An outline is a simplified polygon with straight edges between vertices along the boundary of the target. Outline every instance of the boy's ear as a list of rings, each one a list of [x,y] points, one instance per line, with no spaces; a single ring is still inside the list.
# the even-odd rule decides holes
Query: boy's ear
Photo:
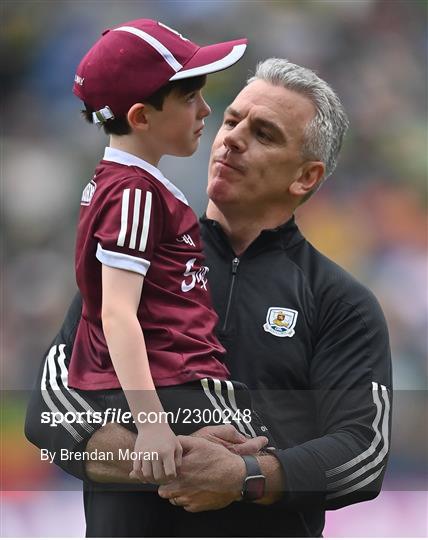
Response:
[[[142,103],[136,103],[130,108],[127,114],[127,118],[128,122],[132,129],[141,130],[147,130],[149,123],[149,116],[147,107]]]

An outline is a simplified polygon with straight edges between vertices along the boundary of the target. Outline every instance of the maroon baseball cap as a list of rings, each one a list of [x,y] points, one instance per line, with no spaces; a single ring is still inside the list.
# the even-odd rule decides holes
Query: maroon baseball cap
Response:
[[[138,19],[104,31],[101,38],[97,41],[80,62],[74,80],[73,93],[91,108],[98,113],[95,118],[102,122],[106,119],[125,115],[133,104],[144,100],[170,81],[203,75],[222,70],[236,63],[244,54],[247,44],[247,38],[202,47],[185,38],[176,31],[157,21],[146,19]]]

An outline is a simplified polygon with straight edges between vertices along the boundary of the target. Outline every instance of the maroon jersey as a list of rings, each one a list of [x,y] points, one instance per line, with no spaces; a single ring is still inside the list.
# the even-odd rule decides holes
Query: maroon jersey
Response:
[[[118,388],[120,384],[111,361],[103,331],[101,318],[102,288],[101,272],[102,264],[139,273],[145,277],[137,315],[144,334],[152,377],[156,386],[171,386],[206,377],[225,379],[230,375],[222,362],[225,351],[215,336],[217,316],[212,307],[207,280],[208,268],[204,265],[198,221],[182,193],[153,166],[131,154],[107,147],[103,158],[96,170],[94,178],[83,191],[76,246],[76,279],[83,298],[83,308],[69,367],[69,386],[86,390]]]

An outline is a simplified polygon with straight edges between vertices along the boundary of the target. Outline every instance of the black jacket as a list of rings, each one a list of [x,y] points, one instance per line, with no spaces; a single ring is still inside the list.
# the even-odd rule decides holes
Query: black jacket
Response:
[[[224,233],[216,222],[203,219],[202,230],[214,306],[220,318],[218,335],[228,352],[226,362],[233,378],[242,381],[250,387],[255,403],[281,449],[277,454],[284,469],[286,490],[284,500],[287,507],[309,512],[313,519],[319,510],[319,524],[323,509],[333,509],[375,497],[379,492],[384,474],[390,442],[392,377],[388,332],[383,314],[373,294],[342,269],[320,253],[301,235],[293,219],[277,229],[263,231],[240,258],[236,258]],[[293,336],[285,336],[265,331],[264,326],[270,327],[268,314],[271,307],[297,311]]]
[[[293,219],[277,229],[263,231],[238,260],[217,222],[202,218],[201,225],[214,307],[219,315],[218,336],[227,350],[226,362],[234,379],[246,383],[252,391],[255,406],[272,432],[279,449],[276,454],[283,467],[285,482],[284,498],[278,503],[270,506],[235,504],[224,510],[213,512],[218,522],[236,522],[236,531],[229,528],[225,532],[232,536],[320,536],[324,525],[324,511],[373,498],[379,493],[385,469],[390,441],[392,383],[389,342],[385,319],[374,295],[342,269],[317,251],[300,233]],[[49,438],[42,433],[37,415],[41,408],[40,389],[33,393],[26,425],[26,436],[39,447],[55,449],[58,430],[50,430]],[[80,309],[80,301],[76,298],[56,341],[65,342],[68,358]],[[70,465],[68,471],[79,476],[79,468]],[[81,432],[83,440],[91,434]]]

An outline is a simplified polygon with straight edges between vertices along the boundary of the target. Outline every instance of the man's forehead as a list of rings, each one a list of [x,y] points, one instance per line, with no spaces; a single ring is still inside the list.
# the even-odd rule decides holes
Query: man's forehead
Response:
[[[301,120],[305,123],[314,117],[315,111],[314,105],[308,97],[289,89],[260,80],[256,80],[244,87],[225,111],[243,117],[249,114],[259,114],[266,117],[271,120],[281,121],[282,120],[288,123],[291,118],[294,121]]]

